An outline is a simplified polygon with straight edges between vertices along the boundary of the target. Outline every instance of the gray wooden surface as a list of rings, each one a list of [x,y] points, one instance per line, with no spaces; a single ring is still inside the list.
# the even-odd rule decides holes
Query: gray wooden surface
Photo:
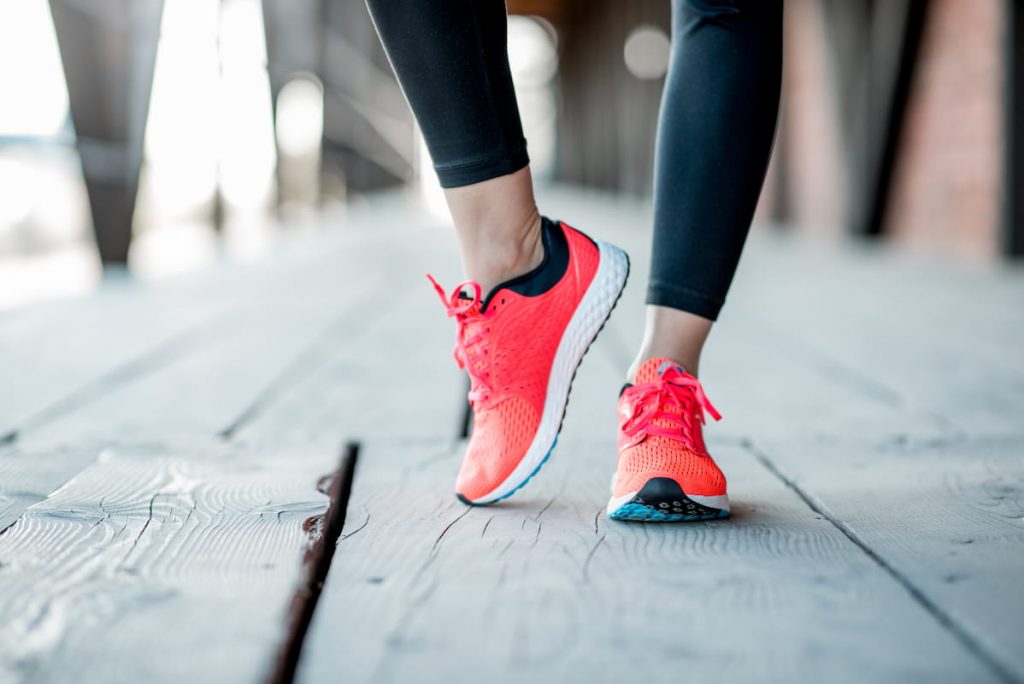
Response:
[[[323,512],[327,500],[309,484],[331,468],[335,454],[297,448],[267,454],[205,444],[165,442],[158,446],[105,447],[91,464],[41,502],[29,507],[0,539],[0,556],[3,560],[0,600],[5,618],[0,627],[0,660],[10,677],[23,681],[137,681],[154,680],[257,681],[269,668],[284,629],[282,610],[288,605],[301,578],[301,550],[309,545],[312,527],[305,522]]]
[[[449,448],[367,447],[350,506],[350,535],[342,539],[306,647],[300,681],[469,681],[607,681],[656,680],[672,671],[696,680],[851,681],[872,680],[993,681],[985,666],[906,594],[902,587],[739,445],[720,441],[713,445],[739,496],[734,520],[688,526],[616,524],[605,517],[609,455],[608,443],[579,441],[561,451],[535,483],[506,505],[468,509],[448,495],[459,455]]]
[[[458,463],[462,382],[450,359],[452,329],[423,273],[451,285],[460,280],[452,235],[393,196],[353,208],[341,229],[286,239],[266,263],[224,267],[159,283],[110,282],[96,296],[0,314],[0,681],[267,681],[297,633],[300,681],[619,681],[625,678],[729,678],[757,681],[1024,681],[1024,272],[951,263],[857,245],[819,245],[757,229],[701,369],[706,389],[726,420],[709,428],[710,445],[728,474],[736,514],[732,520],[670,527],[612,523],[603,514],[614,455],[615,397],[642,329],[649,209],[642,202],[555,189],[540,198],[545,211],[629,248],[634,266],[627,293],[578,374],[558,450],[539,476],[512,500],[492,508],[466,509],[450,493]],[[311,606],[310,569],[329,505],[321,477],[337,468],[343,440],[363,441],[345,521],[308,632],[294,629],[296,602]]]

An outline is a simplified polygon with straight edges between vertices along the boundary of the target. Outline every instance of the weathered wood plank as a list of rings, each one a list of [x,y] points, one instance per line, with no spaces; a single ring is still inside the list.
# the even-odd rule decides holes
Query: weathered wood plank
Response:
[[[376,254],[386,253],[387,262],[380,270],[387,275],[384,285],[363,295],[368,312],[349,317],[347,335],[333,337],[319,356],[316,372],[306,373],[237,432],[236,438],[260,442],[333,439],[339,432],[364,438],[380,436],[409,439],[453,437],[466,395],[461,372],[456,368],[451,356],[454,328],[423,273],[428,269],[449,286],[457,284],[459,271],[453,237],[450,231],[420,230],[389,237],[389,246]]]
[[[1023,604],[1017,580],[1024,562],[1021,549],[1024,488],[1024,437],[999,415],[968,434],[957,416],[950,420],[945,407],[919,394],[904,394],[905,378],[894,387],[862,370],[860,364],[846,364],[852,348],[837,344],[838,356],[821,356],[774,332],[762,317],[749,316],[745,320],[727,319],[719,328],[703,369],[711,396],[728,419],[721,429],[737,436],[744,435],[807,496],[818,503],[839,526],[855,535],[936,617],[1007,679],[1024,678],[1020,633],[1024,633]],[[909,354],[898,336],[883,348],[900,358]],[[998,381],[1008,397],[1013,379]],[[970,371],[961,373],[959,382],[974,381]],[[878,331],[877,321],[864,327]]]
[[[358,390],[374,386],[389,434],[406,434],[385,403],[408,378],[408,367],[397,367],[380,341],[400,334],[413,358],[423,357],[419,322],[426,307],[439,326],[449,326],[419,270],[415,282],[428,297],[409,301],[412,263],[444,246],[437,232],[376,223],[373,231],[343,240],[344,250],[320,251],[314,261],[275,262],[216,296],[226,304],[210,335],[173,358],[99,390],[86,401],[73,402],[19,434],[18,451],[2,455],[0,475],[13,475],[0,489],[4,526],[22,516],[0,539],[0,580],[12,593],[0,589],[2,613],[16,617],[0,635],[0,679],[57,679],[85,664],[99,679],[146,678],[217,677],[240,656],[247,665],[226,675],[228,681],[250,681],[266,676],[284,638],[285,610],[300,579],[298,562],[307,539],[288,508],[271,511],[277,499],[292,500],[294,491],[312,492],[319,475],[328,469],[324,461],[291,463],[247,452],[238,445],[209,446],[209,438],[225,430],[237,443],[259,441],[271,444],[261,453],[334,453],[344,427],[373,424],[358,413],[371,405]],[[346,420],[314,434],[301,429],[321,416],[301,393],[303,383],[320,380],[329,361],[352,363],[352,340],[369,342],[356,368],[400,372],[377,386],[365,373],[341,383],[335,395],[345,395]],[[82,449],[75,459],[58,457],[55,445],[91,440],[101,444],[130,437],[162,446],[170,433],[172,447],[129,448],[130,453],[93,462],[98,452]],[[258,496],[247,491],[249,473],[265,471],[268,484],[292,489],[246,510],[217,510],[216,501],[201,501],[197,491],[226,499]],[[102,631],[106,641],[135,654],[130,662],[103,662],[103,651],[86,635]],[[298,390],[304,410],[295,426],[273,408]],[[430,353],[442,350],[430,368],[445,368],[448,380],[457,376],[448,363],[450,328]],[[203,620],[203,629],[180,633],[160,647],[161,632],[188,619]],[[222,567],[225,581],[238,584],[236,591],[218,592],[202,574]],[[232,623],[232,604],[266,598],[257,610],[241,610]],[[449,401],[425,403],[455,413],[457,381]],[[455,426],[434,421],[425,431],[450,435]],[[217,647],[180,663],[181,656],[214,641]],[[182,579],[173,567],[183,564],[193,569]],[[370,259],[386,259],[382,269],[369,268]],[[254,568],[255,558],[266,559],[267,567]],[[199,440],[181,442],[181,434],[198,436]],[[217,540],[193,549],[204,537]]]
[[[1017,536],[1000,521],[971,514],[974,507],[992,511],[1019,497],[1022,443],[1019,417],[1024,410],[1019,372],[1024,359],[1017,350],[1024,323],[1018,305],[1024,279],[1010,272],[979,272],[960,267],[941,269],[935,263],[887,253],[843,253],[761,237],[752,241],[754,267],[743,270],[731,308],[713,333],[704,368],[710,394],[729,419],[718,431],[778,447],[782,466],[828,507],[833,494],[818,483],[840,486],[847,480],[832,473],[863,472],[864,486],[898,474],[901,485],[882,488],[894,509],[907,505],[902,499],[923,485],[914,475],[938,448],[951,453],[941,461],[943,478],[925,486],[931,495],[914,498],[917,526],[872,520],[865,546],[893,563],[895,575],[921,594],[921,602],[934,604],[938,622],[948,619],[966,643],[977,643],[996,670],[1017,667],[1020,610],[1006,610],[1006,598],[1016,596],[1012,583]],[[604,337],[611,362],[624,368],[639,337],[646,256],[635,234],[605,235],[633,248],[634,280]],[[859,518],[858,489],[837,496],[836,523],[846,527]],[[983,546],[966,565],[945,557],[966,537]],[[971,462],[978,451],[1003,450],[1000,458]],[[985,578],[964,587],[944,578],[966,576]],[[591,217],[600,231],[614,214]],[[805,462],[813,464],[814,477],[802,479]],[[1013,507],[1003,517],[1021,519]]]
[[[274,258],[258,264],[231,264],[150,284],[134,280],[111,281],[90,297],[0,314],[0,373],[4,391],[0,392],[0,440],[16,432],[29,432],[120,387],[221,340],[241,324],[261,319],[269,323],[277,313],[292,315],[289,309],[319,310],[320,320],[333,320],[344,303],[373,291],[389,269],[366,267],[413,251],[402,249],[404,233],[426,233],[419,226],[407,227],[399,219],[400,212],[408,222],[408,211],[382,210],[372,203],[352,213],[351,226],[344,231],[326,231],[311,239],[296,240],[283,236],[275,246]],[[323,223],[337,222],[337,217],[323,216]],[[391,198],[391,205],[405,206]]]
[[[310,268],[308,260],[283,259],[252,280],[257,273],[239,273],[241,280],[228,279],[223,271],[210,275],[225,286],[207,298],[201,290],[168,288],[150,296],[136,286],[137,297],[84,303],[84,311],[99,310],[115,327],[102,334],[114,338],[109,347],[120,353],[117,330],[134,328],[140,321],[132,314],[150,310],[155,318],[177,310],[210,310],[209,300],[217,300],[220,311],[203,324],[197,335],[162,354],[150,354],[146,362],[125,361],[107,377],[75,390],[44,412],[21,424],[17,451],[0,455],[0,531],[10,525],[26,507],[43,499],[87,465],[99,451],[65,447],[83,443],[96,445],[127,440],[158,440],[185,434],[212,437],[248,413],[258,397],[287,383],[297,357],[326,338],[345,336],[344,315],[356,315],[360,299],[357,291],[335,295],[321,288],[324,274],[332,270]],[[18,347],[36,359],[30,368],[48,364],[51,357],[61,358],[62,345],[33,347],[26,337]],[[79,358],[80,369],[119,361],[105,351],[92,359]],[[42,319],[42,323],[58,328],[76,320],[76,315]],[[88,354],[90,350],[62,349],[67,355]],[[48,388],[67,392],[69,386],[54,382]],[[330,444],[338,444],[342,435],[335,433]],[[102,348],[99,332],[94,342]],[[344,257],[336,263],[350,265]]]
[[[842,380],[888,395],[893,403],[924,413],[933,413],[962,435],[1021,435],[1021,404],[1024,393],[1024,355],[1019,350],[1024,334],[1024,275],[1018,268],[975,266],[851,243],[829,246],[772,231],[768,225],[755,225],[728,301],[706,351],[707,377],[713,384],[712,363],[725,366],[734,362],[718,350],[726,326],[756,325],[760,342],[773,345]],[[619,342],[620,363],[628,364],[643,331],[643,305],[649,261],[651,213],[648,203],[555,188],[540,195],[541,206],[599,236],[617,242],[629,251],[633,268],[630,285],[609,325]]]
[[[434,232],[392,224],[376,225],[374,233],[350,233],[342,240],[325,240],[313,254],[288,255],[256,271],[240,271],[234,280],[222,272],[213,275],[223,286],[211,299],[220,299],[225,307],[199,339],[133,374],[120,375],[80,400],[67,401],[56,410],[22,430],[20,444],[39,456],[39,473],[20,472],[20,477],[30,477],[30,486],[14,480],[0,486],[7,526],[20,511],[72,477],[86,462],[51,455],[65,444],[93,443],[187,435],[235,437],[281,398],[292,396],[293,386],[325,377],[324,369],[332,359],[360,371],[333,387],[321,381],[319,385],[342,401],[344,421],[324,422],[318,430],[303,429],[325,414],[299,389],[298,413],[266,422],[258,441],[280,444],[292,439],[335,445],[347,434],[373,424],[395,434],[395,415],[388,407],[388,396],[408,396],[394,390],[407,382],[407,369],[394,363],[378,339],[401,333],[411,353],[419,351],[418,326],[402,319],[425,305],[435,315],[434,302],[406,299],[411,278],[394,277],[387,268],[361,269],[370,257],[388,256],[390,265],[440,248]],[[458,404],[454,371],[448,364],[432,362],[424,367],[439,371],[437,378],[447,378],[453,390],[445,401],[424,403],[454,413]],[[178,299],[145,300],[158,309],[186,309],[191,300],[201,309],[204,292],[188,288]],[[387,320],[400,322],[396,330],[379,329],[374,320],[385,313],[374,293],[386,291],[400,304]],[[363,355],[346,354],[351,340],[363,340]],[[379,401],[369,404],[361,389],[374,388]],[[34,352],[43,363],[53,354],[46,348]],[[430,415],[430,411],[410,405],[409,415]],[[67,318],[45,319],[49,325],[67,325]],[[120,327],[130,327],[132,309],[122,307],[127,322]],[[427,431],[436,436],[441,428],[434,419]],[[376,384],[366,370],[384,371]],[[377,406],[376,419],[369,415],[368,406]]]
[[[70,473],[76,473],[95,459],[96,452],[78,444],[73,447],[56,447],[43,454],[16,448],[0,449],[0,535],[8,527],[15,522],[25,509],[41,501],[66,481]]]
[[[778,438],[752,444],[750,448],[776,466],[795,488],[811,497],[820,510],[868,548],[897,576],[919,594],[920,601],[977,651],[1008,681],[1024,680],[1024,593],[1020,579],[1024,569],[1024,439],[934,441],[930,443],[896,442],[881,447],[871,439],[845,436],[833,438]]]
[[[3,389],[0,393],[0,439],[36,422],[61,403],[94,391],[104,384],[116,384],[119,380],[174,357],[192,345],[216,316],[217,306],[208,299],[196,297],[192,306],[152,291],[124,286],[106,288],[90,300],[55,304],[0,318],[0,375],[3,379]]]
[[[324,338],[344,339],[351,329],[350,316],[355,319],[368,314],[371,307],[354,298],[347,302],[339,296],[338,306],[297,302],[292,305],[274,302],[259,307],[245,301],[224,320],[219,331],[202,345],[131,382],[114,387],[87,404],[54,417],[45,425],[24,435],[22,439],[27,444],[65,442],[81,439],[101,439],[115,428],[119,439],[134,439],[151,435],[214,435],[230,427],[252,404],[255,399],[292,367],[297,357]]]
[[[459,455],[447,447],[369,446],[358,469],[349,515],[300,666],[299,681],[442,681],[464,678],[495,681],[651,679],[673,669],[690,679],[722,678],[772,681],[893,679],[990,680],[992,675],[872,560],[736,444],[719,441],[713,447],[730,474],[737,501],[735,520],[693,525],[632,525],[607,521],[603,509],[614,456],[609,443],[578,443],[565,447],[532,485],[504,505],[466,509],[449,494]]]
[[[918,334],[908,332],[914,318],[885,315],[891,322],[889,333],[866,312],[855,312],[852,338],[892,334],[874,366],[867,364],[867,348],[857,351],[856,343],[842,342],[839,327],[828,354],[819,353],[801,338],[779,334],[761,317],[725,321],[705,366],[705,378],[714,378],[711,393],[731,424],[724,429],[749,436],[753,444],[846,531],[850,532],[918,596],[918,601],[1008,680],[1024,678],[1022,597],[1017,580],[1023,565],[1024,515],[1024,436],[1010,414],[1024,415],[1022,399],[1013,397],[1014,373],[1004,366],[996,379],[984,365],[967,364],[950,373],[950,389],[934,389],[950,396],[937,401],[909,383],[943,352],[921,352],[926,362],[911,361]],[[994,410],[976,427],[963,416],[982,414],[967,407],[971,395]],[[874,367],[898,365],[902,358],[910,368],[889,385],[889,373],[874,374]],[[927,385],[941,383],[944,366],[939,363]],[[992,384],[992,390],[964,391],[964,384]],[[958,414],[950,412],[955,399],[964,409]],[[806,337],[825,339],[820,327]],[[859,352],[865,362],[848,363]],[[916,300],[904,305],[916,310]]]
[[[302,576],[302,557],[318,527],[310,522],[325,510],[327,498],[316,490],[317,478],[337,466],[337,453],[296,448],[259,454],[229,446],[191,442],[113,447],[48,498],[28,508],[17,523],[0,536],[0,677],[20,681],[66,681],[88,674],[88,681],[257,681],[267,676],[284,632],[286,611]]]
[[[257,268],[226,266],[150,285],[130,278],[106,283],[91,298],[53,303],[0,315],[0,372],[6,391],[0,393],[0,435],[35,429],[56,415],[83,404],[197,349],[218,336],[240,300],[257,301],[268,282],[285,289],[309,282],[304,275],[312,267],[311,261],[336,251],[338,240],[325,236],[318,242],[322,250],[310,255],[308,249],[283,248],[281,256]]]
[[[429,348],[430,363],[423,369],[444,369],[446,379],[455,375],[443,360],[449,356],[450,325],[422,273],[432,261],[456,273],[452,233],[380,220],[371,226],[364,222],[352,227],[342,240],[330,241],[312,258],[261,270],[220,296],[227,307],[211,333],[200,343],[132,381],[112,386],[80,408],[74,405],[27,434],[29,440],[65,441],[107,435],[113,420],[121,438],[132,435],[236,433],[302,382],[324,383],[319,376],[324,371],[354,376],[338,385],[342,400],[390,411],[388,397],[402,397],[394,388],[422,386],[408,381],[408,371],[396,359],[423,359],[422,347]],[[272,429],[285,433],[268,435],[274,440],[297,431],[279,421]],[[371,402],[355,389],[374,391],[381,401]],[[428,322],[440,333],[427,337],[420,334]],[[303,411],[317,412],[320,406],[301,401]],[[336,423],[327,427],[337,436]],[[395,420],[375,421],[385,426]]]
[[[287,455],[299,448],[332,455],[342,434],[378,436],[390,446],[365,455],[343,539],[317,620],[332,620],[329,634],[316,627],[310,644],[348,662],[332,674],[405,680],[424,671],[458,677],[471,670],[505,679],[584,674],[657,676],[666,662],[695,676],[931,678],[957,680],[1020,674],[1021,594],[1013,582],[1022,539],[1022,340],[1021,275],[974,272],[889,255],[846,254],[763,236],[753,238],[739,280],[706,354],[702,376],[727,421],[710,429],[712,445],[731,479],[736,521],[671,529],[607,525],[601,512],[614,458],[614,404],[619,385],[641,331],[646,256],[644,206],[567,193],[549,211],[630,248],[635,266],[626,295],[577,377],[559,449],[538,480],[503,507],[465,511],[449,495],[458,459],[447,450],[463,391],[450,359],[451,326],[421,274],[425,269],[454,284],[458,272],[450,232],[408,229],[408,210],[395,202],[369,212],[369,222],[252,269],[228,269],[185,286],[101,298],[58,315],[33,310],[0,319],[0,362],[0,376],[26,392],[0,392],[0,433],[5,414],[26,428],[17,449],[0,453],[0,530],[25,510],[23,521],[0,536],[0,615],[36,596],[47,607],[0,630],[0,679],[57,679],[85,663],[106,679],[124,678],[94,642],[97,628],[141,655],[138,673],[205,677],[246,648],[248,675],[259,677],[277,645],[268,635],[284,623],[268,606],[244,607],[252,622],[230,634],[220,655],[208,648],[208,630],[176,635],[167,648],[198,655],[180,664],[152,644],[190,615],[222,627],[234,604],[262,594],[283,610],[283,574],[261,585],[253,557],[297,558],[303,535],[250,519],[259,504],[230,488],[253,486],[245,472],[306,491],[315,477],[253,455],[238,446],[160,447],[169,431],[211,436],[226,430],[238,444],[261,444],[262,454]],[[98,450],[50,444],[114,441],[127,433],[154,443],[94,464]],[[198,474],[186,486],[165,473],[179,457]],[[190,486],[205,493],[208,517],[189,517]],[[91,325],[143,329],[119,338]],[[265,539],[271,550],[238,551],[236,529],[253,550]],[[641,663],[626,663],[627,652],[658,653]],[[233,496],[249,502],[245,513],[225,503]],[[319,679],[315,657],[304,677]],[[26,385],[39,367],[40,388]],[[797,494],[823,511],[820,520]]]
[[[421,326],[414,321],[423,320],[422,308],[417,316],[405,316],[405,305],[368,324],[372,329],[359,331],[336,345],[316,373],[310,373],[237,434],[239,438],[258,441],[320,440],[340,432],[365,437],[387,435],[412,439],[454,436],[458,414],[466,398],[462,378],[451,359],[451,322],[433,312],[435,302],[425,297],[416,297],[417,305],[428,307],[432,319]]]
[[[732,318],[733,325],[720,326],[709,352],[705,370],[718,379],[717,388],[723,391],[736,432],[768,437],[789,431],[802,435],[819,435],[831,432],[874,434],[874,446],[911,441],[927,443],[948,437],[951,425],[916,387],[914,374],[900,374],[895,389],[858,371],[857,364],[844,362],[842,354],[850,355],[850,346],[841,346],[838,356],[816,354],[778,334],[754,309],[769,310],[767,300],[774,298],[772,287],[759,289],[760,299]],[[630,320],[629,325],[620,325],[620,341],[607,344],[620,367],[628,363],[629,350],[622,338],[638,335],[643,288],[635,277],[631,289],[627,290],[625,312],[619,311],[613,321]],[[905,343],[902,329],[894,338],[909,350],[932,333],[926,328],[925,336],[915,333],[916,320],[907,320],[911,340]],[[832,281],[859,282],[857,269],[871,271],[869,261],[847,266],[843,277]],[[989,336],[995,362],[1001,365],[1008,336]],[[880,293],[870,292],[860,300],[858,314],[874,322],[864,311]],[[963,353],[965,340],[956,339],[940,351],[947,355]],[[974,285],[978,295],[993,291],[993,282],[981,276]],[[1014,286],[1012,282],[1007,286],[995,286],[996,298],[1010,296]],[[917,297],[931,296],[940,301],[933,288],[920,288]],[[780,264],[778,270],[788,273],[798,272],[791,264]],[[783,369],[773,373],[757,373],[758,367]],[[899,273],[899,263],[885,265],[885,269]],[[1001,378],[1003,395],[1008,394],[1006,378]],[[873,327],[865,326],[868,333],[879,330],[876,321]],[[573,410],[571,406],[567,425],[572,425]],[[754,363],[736,363],[736,359],[750,359]],[[758,344],[741,344],[752,337]],[[861,350],[858,357],[871,361]],[[883,282],[876,278],[866,278],[871,282]],[[843,334],[843,327],[832,328]]]
[[[780,337],[779,344],[815,364],[831,366],[832,370],[888,390],[895,404],[933,414],[948,424],[949,429],[963,435],[1021,434],[1020,416],[1024,394],[1024,354],[1020,354],[1020,340],[1024,339],[1024,276],[1018,272],[996,269],[973,271],[964,266],[916,259],[890,252],[848,249],[838,253],[785,240],[764,242],[740,283],[737,315],[761,318],[764,336]]]

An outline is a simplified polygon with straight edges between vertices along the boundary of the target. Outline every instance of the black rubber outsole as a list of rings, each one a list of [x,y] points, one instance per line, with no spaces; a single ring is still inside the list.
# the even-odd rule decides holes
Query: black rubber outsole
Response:
[[[672,522],[677,521],[695,521],[719,519],[731,515],[728,510],[706,506],[696,502],[687,497],[678,483],[670,478],[652,478],[634,497],[608,514],[612,519],[623,520]]]

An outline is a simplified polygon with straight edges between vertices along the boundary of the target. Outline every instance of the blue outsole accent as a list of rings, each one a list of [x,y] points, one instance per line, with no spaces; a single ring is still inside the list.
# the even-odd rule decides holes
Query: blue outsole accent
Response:
[[[462,495],[457,493],[456,496],[465,504],[472,506],[487,506],[504,500],[512,496],[528,483],[541,469],[551,455],[557,444],[559,435],[556,435],[554,441],[546,454],[534,470],[528,475],[526,479],[515,488],[506,494],[494,500],[482,502],[472,502]]]
[[[713,520],[729,517],[731,511],[725,510],[720,510],[713,514],[707,515],[691,515],[669,514],[653,509],[645,505],[630,502],[621,506],[608,516],[614,520],[627,521],[666,522],[687,522]]]

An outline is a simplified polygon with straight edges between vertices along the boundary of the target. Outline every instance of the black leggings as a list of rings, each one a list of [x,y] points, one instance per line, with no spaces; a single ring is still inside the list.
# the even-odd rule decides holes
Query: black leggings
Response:
[[[687,311],[712,320],[717,317],[734,274],[762,186],[776,124],[782,61],[782,0],[673,0],[673,46],[659,119],[655,171],[655,216],[648,303]],[[504,0],[367,0],[382,41],[423,133],[442,187],[458,187],[511,173],[529,164],[507,57],[507,22]]]

